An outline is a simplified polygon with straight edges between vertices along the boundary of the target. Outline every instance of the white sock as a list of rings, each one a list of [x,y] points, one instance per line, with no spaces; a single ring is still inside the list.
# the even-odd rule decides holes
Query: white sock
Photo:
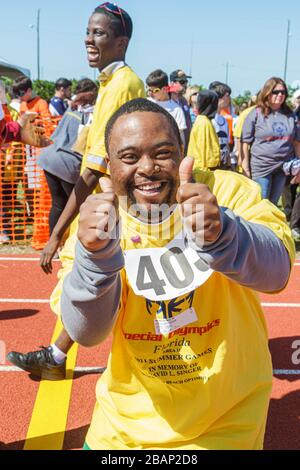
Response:
[[[52,351],[52,355],[54,359],[57,364],[62,364],[67,356],[67,355],[58,348],[55,344],[51,344]]]

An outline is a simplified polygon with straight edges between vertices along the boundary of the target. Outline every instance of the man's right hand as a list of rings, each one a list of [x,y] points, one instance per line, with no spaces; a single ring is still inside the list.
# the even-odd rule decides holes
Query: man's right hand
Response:
[[[52,272],[52,260],[60,244],[60,239],[52,235],[47,244],[44,248],[41,254],[40,259],[40,265],[43,270],[46,274],[51,274]]]
[[[111,180],[107,177],[102,177],[99,181],[102,193],[89,196],[80,208],[80,215],[78,233],[78,238],[85,248],[89,251],[98,251],[106,247],[115,235],[115,227],[119,218],[118,209],[118,200],[113,188]]]

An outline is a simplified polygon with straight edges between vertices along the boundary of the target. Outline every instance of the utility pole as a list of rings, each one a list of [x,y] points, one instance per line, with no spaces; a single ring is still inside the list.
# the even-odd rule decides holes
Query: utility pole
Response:
[[[192,69],[193,59],[194,43],[194,35],[192,38],[191,44],[190,57],[189,74],[191,77],[192,75]],[[189,79],[189,80],[191,84],[191,79]]]
[[[229,62],[227,62],[226,65],[226,74],[225,83],[228,84],[229,67]]]
[[[234,66],[232,65],[227,61],[226,64],[222,64],[222,66],[226,67],[225,83],[228,85],[229,77],[229,68]]]
[[[287,67],[288,59],[289,41],[290,36],[291,38],[290,29],[290,20],[288,20],[287,34],[286,41],[285,59],[284,72],[284,80],[286,83],[287,73]]]
[[[36,27],[37,31],[37,79],[40,80],[40,9],[38,9],[37,16],[37,23]]]

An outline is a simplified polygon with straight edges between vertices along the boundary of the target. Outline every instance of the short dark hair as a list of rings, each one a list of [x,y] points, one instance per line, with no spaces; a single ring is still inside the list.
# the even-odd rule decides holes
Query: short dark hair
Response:
[[[131,18],[128,13],[124,10],[122,8],[118,7],[122,14],[122,19],[120,14],[118,14],[108,10],[103,6],[101,5],[94,10],[93,14],[99,13],[108,16],[111,20],[111,26],[113,30],[116,37],[125,36],[131,39],[133,30],[133,24]],[[122,20],[123,17],[123,22]],[[125,29],[124,27],[125,24]]]
[[[227,93],[230,95],[231,95],[232,91],[230,87],[226,84],[218,81],[213,81],[215,82],[211,82],[209,86],[209,90],[211,90],[217,93],[218,97],[221,98]]]
[[[15,96],[19,96],[19,92],[25,92],[29,89],[32,89],[33,85],[31,79],[28,77],[23,75],[19,75],[14,81],[12,87],[13,93]]]
[[[73,83],[69,80],[65,78],[59,78],[55,83],[55,90],[57,90],[62,87],[65,88],[67,88],[71,86],[72,84]]]
[[[126,114],[130,114],[136,112],[148,112],[159,113],[166,117],[178,141],[179,145],[181,145],[181,139],[179,129],[177,124],[175,120],[171,114],[163,108],[155,103],[151,101],[144,98],[138,98],[127,102],[120,107],[111,117],[108,122],[105,131],[105,145],[107,153],[109,148],[110,138],[112,130],[115,124],[120,117]]]
[[[86,92],[93,91],[97,90],[98,88],[95,82],[90,79],[86,78],[79,80],[74,91],[76,93],[74,94],[82,93]]]
[[[152,86],[156,87],[161,88],[168,86],[168,75],[164,71],[160,69],[156,69],[148,75],[146,79],[146,83],[148,86]]]

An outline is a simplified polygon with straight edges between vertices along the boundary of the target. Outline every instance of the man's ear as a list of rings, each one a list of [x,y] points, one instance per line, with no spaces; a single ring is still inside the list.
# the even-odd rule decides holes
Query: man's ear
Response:
[[[118,47],[121,51],[125,53],[127,49],[129,41],[129,38],[125,36],[121,36],[117,38],[118,40]]]

